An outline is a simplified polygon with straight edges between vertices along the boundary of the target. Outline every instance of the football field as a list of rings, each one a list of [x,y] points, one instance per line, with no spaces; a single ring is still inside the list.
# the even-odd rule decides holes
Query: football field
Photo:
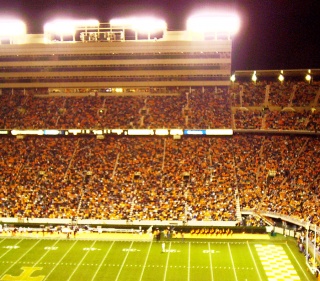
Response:
[[[194,239],[157,241],[118,241],[90,239],[41,239],[0,237],[0,280],[36,281],[49,280],[47,281],[68,280],[72,281],[109,280],[126,281],[130,280],[185,281],[202,281],[223,280],[230,281],[293,280],[317,280],[307,270],[303,255],[299,253],[294,240],[265,241],[259,240],[238,241],[234,240],[198,240]]]

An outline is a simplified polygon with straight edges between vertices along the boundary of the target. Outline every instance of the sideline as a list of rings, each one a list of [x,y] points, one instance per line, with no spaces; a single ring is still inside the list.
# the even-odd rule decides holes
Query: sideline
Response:
[[[142,241],[149,242],[154,240],[154,236],[149,233],[119,233],[105,232],[101,233],[88,231],[80,231],[76,233],[76,235],[59,232],[51,232],[51,233],[39,231],[35,231],[31,232],[4,232],[0,233],[0,238],[14,238],[51,239],[68,239],[73,240],[77,239],[82,240],[98,240],[121,241]],[[185,233],[182,238],[179,233],[170,240],[172,241],[184,239],[194,239],[205,240],[203,239],[216,240],[269,240],[271,239],[269,234],[259,234],[239,233],[235,233],[231,235],[219,234],[195,234]]]

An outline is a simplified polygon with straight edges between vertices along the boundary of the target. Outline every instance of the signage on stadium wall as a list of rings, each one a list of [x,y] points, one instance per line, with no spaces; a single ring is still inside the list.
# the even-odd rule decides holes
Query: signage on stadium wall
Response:
[[[188,130],[184,130],[184,135],[233,135],[233,130],[231,129],[186,129]]]
[[[42,135],[44,134],[44,130],[12,130],[11,133],[13,135]]]
[[[60,133],[60,131],[58,130],[44,130],[43,133],[44,131],[44,135],[59,135]]]
[[[170,129],[170,135],[176,136],[177,135],[183,135],[183,130],[181,129]]]
[[[231,129],[207,129],[206,131],[206,135],[233,135],[233,130]]]
[[[204,135],[206,134],[206,130],[201,130],[191,129],[187,129],[189,130],[184,130],[184,135]]]
[[[155,132],[156,135],[169,135],[169,130],[167,129],[156,129]]]
[[[233,135],[233,129],[171,129],[79,129],[57,130],[53,129],[37,130],[15,130],[4,130],[0,131],[0,135],[6,135],[10,134],[15,136],[32,135],[43,135],[47,136],[66,135],[104,135],[115,135],[144,136],[150,136],[154,135],[161,136],[166,136],[171,135],[171,136],[194,135],[206,135],[210,136],[219,135]]]
[[[155,134],[154,130],[150,129],[129,129],[128,131],[127,129],[127,134],[130,135],[153,135]]]

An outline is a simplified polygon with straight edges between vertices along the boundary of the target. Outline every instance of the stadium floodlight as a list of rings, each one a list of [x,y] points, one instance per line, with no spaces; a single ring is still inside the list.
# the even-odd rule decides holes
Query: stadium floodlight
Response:
[[[307,82],[308,80],[309,84],[312,78],[310,74],[307,74],[305,77],[305,78]]]
[[[278,75],[278,80],[282,83],[284,81],[284,77],[282,73],[280,73],[279,77]]]
[[[24,22],[20,20],[12,19],[0,19],[0,36],[18,36],[26,34],[26,26]]]
[[[232,74],[230,78],[230,80],[234,83],[236,79],[235,74]]]
[[[151,33],[159,31],[163,31],[167,29],[167,25],[165,21],[160,19],[158,19],[151,17],[131,17],[127,18],[112,19],[109,24],[113,27],[119,27],[131,29],[137,32],[142,33]]]
[[[44,32],[45,34],[49,33],[59,35],[73,35],[76,31],[77,28],[82,27],[95,27],[99,26],[99,21],[90,19],[88,20],[69,20],[65,19],[67,20],[55,20],[51,22],[46,23],[44,26]]]
[[[309,83],[311,83],[312,78],[311,73],[311,69],[308,69],[308,71],[305,77],[305,80]]]
[[[254,83],[257,81],[256,71],[254,71],[252,77],[253,78],[251,78]]]
[[[195,15],[188,18],[187,23],[187,30],[194,32],[225,32],[231,34],[237,33],[240,27],[240,18],[235,14],[229,13],[225,13],[221,12],[221,13],[215,12],[217,13],[200,13]]]

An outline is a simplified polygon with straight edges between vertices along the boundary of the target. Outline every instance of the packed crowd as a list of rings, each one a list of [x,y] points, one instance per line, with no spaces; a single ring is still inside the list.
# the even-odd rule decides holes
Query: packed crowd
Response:
[[[287,107],[303,107],[314,106],[318,104],[318,100],[317,95],[319,94],[320,84],[319,82],[314,82],[310,84],[306,82],[294,82],[290,81],[284,82],[270,82],[262,81],[260,82],[244,82],[237,85],[233,85],[230,90],[232,101],[232,106],[237,107],[259,107],[268,105],[271,107],[278,107],[282,108]]]
[[[103,141],[92,137],[27,137],[22,140],[10,137],[0,137],[0,177],[2,184],[0,192],[0,216],[7,217],[42,218],[73,218],[139,220],[232,220],[237,220],[237,199],[242,210],[275,212],[320,225],[319,191],[320,141],[317,136],[271,135],[246,134],[229,137],[183,137],[180,141],[167,137],[106,137]],[[28,91],[2,91],[0,98],[0,129],[139,128],[217,128],[291,130],[302,130],[317,131],[320,126],[319,99],[320,94],[319,83],[275,83],[259,82],[255,83],[241,83],[236,87],[227,88],[193,89],[189,92],[162,93],[158,95],[111,96],[101,95],[75,97],[42,95]]]
[[[310,84],[302,82],[298,83],[288,82],[278,83],[272,82],[269,83],[263,82],[257,83],[244,83],[235,88],[231,89],[232,106],[234,107],[234,127],[238,129],[290,130],[298,130],[317,131],[319,128],[319,110],[315,110],[319,105],[320,88],[319,83]]]
[[[44,95],[38,92],[9,91],[3,90],[0,96],[0,129],[68,129],[72,128],[89,129],[116,128],[126,129],[133,128],[185,128],[194,129],[223,128],[265,130],[297,130],[318,131],[320,127],[320,114],[319,110],[320,92],[320,83],[309,84],[305,83],[274,83],[260,82],[258,83],[242,83],[229,89],[225,87],[216,88],[194,89],[187,91],[156,94],[105,96],[107,95],[81,96],[56,96]]]
[[[0,138],[0,175],[2,186],[0,193],[0,216],[5,217],[40,218],[66,218],[140,220],[198,220],[233,221],[238,219],[236,209],[237,197],[242,210],[275,212],[320,225],[319,185],[320,181],[320,139],[312,136],[279,136],[255,135],[235,135],[231,137],[185,137],[178,141],[168,137],[108,137],[102,140],[91,137],[28,137],[22,140],[9,137]]]
[[[200,90],[191,92],[188,99],[188,121],[186,125],[189,128],[201,128],[205,129],[210,128],[230,128],[231,124],[231,102],[228,93],[226,89],[220,89],[216,91],[207,91],[201,92]]]

